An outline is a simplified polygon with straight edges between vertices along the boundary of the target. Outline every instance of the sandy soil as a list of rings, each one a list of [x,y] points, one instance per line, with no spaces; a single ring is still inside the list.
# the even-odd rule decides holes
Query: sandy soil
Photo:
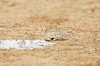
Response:
[[[100,0],[0,0],[0,39],[30,39],[34,40],[33,39],[43,38],[44,31],[41,29],[55,28],[60,30],[68,35],[66,38],[69,40],[61,41],[54,41],[55,44],[56,42],[55,46],[51,47],[47,47],[44,49],[23,50],[19,50],[15,51],[11,50],[0,50],[0,66],[100,66],[100,40],[96,40],[100,38]]]

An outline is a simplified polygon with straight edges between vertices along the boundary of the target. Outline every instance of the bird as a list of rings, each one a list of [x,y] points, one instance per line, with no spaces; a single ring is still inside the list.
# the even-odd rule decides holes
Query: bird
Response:
[[[45,31],[44,38],[45,36],[45,40],[51,40],[49,41],[54,40],[62,40],[65,35],[66,37],[66,34],[61,32],[60,30],[56,29],[46,29]]]

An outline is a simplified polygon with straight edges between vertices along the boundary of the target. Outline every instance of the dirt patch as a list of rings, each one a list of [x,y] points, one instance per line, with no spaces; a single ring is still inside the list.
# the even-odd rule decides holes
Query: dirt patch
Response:
[[[17,50],[19,51],[5,50],[0,49],[0,66],[99,66],[100,64],[100,40],[96,40],[100,38],[100,1],[98,0],[74,0],[0,0],[0,39],[10,39],[8,40],[17,39],[32,39],[43,38],[44,34],[44,31],[41,29],[46,29],[53,28],[58,29],[63,32],[67,34],[69,36],[65,37],[69,40],[61,41],[57,41],[53,42],[56,43],[55,46],[51,47],[47,47],[44,49],[22,50],[24,51]]]

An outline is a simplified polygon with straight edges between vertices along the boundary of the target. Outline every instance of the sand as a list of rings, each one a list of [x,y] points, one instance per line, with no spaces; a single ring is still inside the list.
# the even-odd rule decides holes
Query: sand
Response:
[[[14,50],[10,49],[8,50],[4,49],[0,49],[0,66],[100,66],[100,40],[97,39],[100,39],[100,0],[0,0],[0,40],[27,40],[44,39],[44,30],[42,29],[49,29],[51,28],[58,29],[62,32],[67,34],[67,36],[63,38],[65,38],[69,40],[59,41],[54,41],[55,45],[46,47],[43,49],[22,50]]]

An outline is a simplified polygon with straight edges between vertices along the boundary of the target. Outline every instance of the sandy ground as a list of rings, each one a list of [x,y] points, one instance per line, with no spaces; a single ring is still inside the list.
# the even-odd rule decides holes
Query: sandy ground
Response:
[[[54,41],[55,44],[56,42],[55,46],[51,47],[47,47],[44,49],[23,50],[16,50],[18,51],[12,50],[5,50],[1,49],[0,52],[0,66],[100,66],[100,0],[0,0],[0,39],[4,40],[7,39],[11,40],[14,39],[29,39],[33,40],[34,39],[43,38],[44,32],[42,29],[55,28],[60,30],[68,35],[66,38],[69,40],[61,41]]]

